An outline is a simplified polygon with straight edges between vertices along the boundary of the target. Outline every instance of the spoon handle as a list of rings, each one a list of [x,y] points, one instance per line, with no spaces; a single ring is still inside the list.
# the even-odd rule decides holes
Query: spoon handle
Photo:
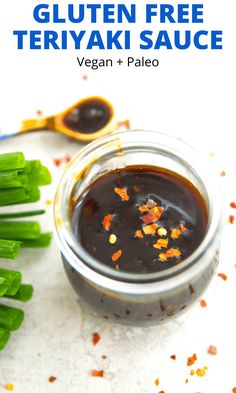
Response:
[[[49,118],[40,118],[38,119],[32,119],[26,120],[19,122],[8,122],[0,124],[0,141],[4,140],[11,137],[21,134],[21,133],[48,129],[50,127],[51,119]]]

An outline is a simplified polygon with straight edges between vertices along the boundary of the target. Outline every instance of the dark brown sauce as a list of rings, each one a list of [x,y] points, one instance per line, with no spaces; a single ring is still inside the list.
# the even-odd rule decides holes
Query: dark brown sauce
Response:
[[[110,172],[102,176],[90,186],[83,197],[76,202],[72,217],[72,223],[75,235],[84,248],[94,257],[102,263],[119,270],[140,273],[150,273],[164,270],[176,265],[193,253],[200,244],[205,234],[208,220],[206,205],[200,193],[188,180],[171,171],[160,168],[145,167],[128,167]],[[147,224],[140,218],[150,213],[152,207],[158,207],[162,213],[159,219]],[[157,248],[153,247],[159,239],[168,239],[167,247]],[[145,225],[153,225],[153,223],[157,225],[153,234],[144,234]],[[125,189],[128,196],[123,202],[121,196],[113,190],[116,188]],[[109,230],[104,228],[104,217],[108,215],[113,215]],[[111,233],[117,237],[115,244],[111,244],[109,240]],[[121,250],[121,254],[116,261],[112,261],[112,256]],[[157,233],[160,228],[166,229],[166,234],[161,236]],[[181,255],[170,256],[173,249],[179,251]],[[148,211],[140,211],[139,207],[149,205]],[[141,231],[143,237],[139,238],[134,234],[137,230]],[[173,229],[177,230],[178,238],[173,238]],[[167,259],[163,261],[163,254],[168,255]]]
[[[110,106],[106,102],[101,99],[97,98],[93,98],[82,101],[77,107],[73,108],[70,112],[66,114],[63,121],[66,127],[74,131],[85,133],[91,133],[96,132],[104,128],[108,124],[111,119],[112,115],[112,110]]]

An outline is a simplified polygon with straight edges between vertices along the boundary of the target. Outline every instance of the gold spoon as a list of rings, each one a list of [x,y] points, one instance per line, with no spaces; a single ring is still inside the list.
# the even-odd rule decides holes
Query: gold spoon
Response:
[[[7,129],[7,125],[0,128],[0,141],[13,136],[28,132],[43,130],[55,131],[64,134],[69,137],[84,142],[89,142],[110,133],[114,130],[115,122],[114,109],[111,103],[104,98],[95,96],[82,99],[62,112],[53,116],[34,119],[24,120],[14,129]]]

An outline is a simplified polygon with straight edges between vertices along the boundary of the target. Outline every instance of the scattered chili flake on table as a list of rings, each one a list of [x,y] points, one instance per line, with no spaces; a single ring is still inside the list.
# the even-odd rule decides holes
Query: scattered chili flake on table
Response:
[[[107,356],[106,355],[102,355],[101,357],[103,360],[107,359]]]
[[[117,251],[112,255],[112,261],[114,262],[118,260],[121,256],[122,254],[122,250],[121,249]]]
[[[170,357],[172,360],[176,360],[176,355],[171,355]]]
[[[88,78],[88,77],[85,73],[82,77],[82,78],[85,82]]]
[[[202,299],[201,301],[200,299],[200,306],[204,308],[208,306],[207,305],[206,301]]]
[[[127,120],[120,121],[117,123],[117,127],[118,129],[122,127],[125,127],[128,131],[131,127],[130,122],[130,120],[126,119]]]
[[[207,352],[212,355],[216,355],[217,353],[217,348],[215,346],[211,345],[208,347],[208,348]]]
[[[226,174],[225,170],[224,172],[223,170],[220,174],[221,177],[224,177]]]
[[[62,161],[62,160],[58,158],[55,158],[54,160],[53,158],[53,162],[57,168],[58,167],[61,165]]]
[[[160,379],[158,377],[154,382],[157,387],[160,383]]]
[[[102,370],[94,370],[96,369],[92,370],[91,375],[94,377],[104,377],[104,371]]]
[[[230,205],[231,208],[236,209],[236,202],[231,202]]]
[[[98,332],[94,332],[92,336],[92,342],[94,346],[98,344],[97,343],[101,340],[101,337],[99,333]]]
[[[236,388],[235,386],[232,390],[233,393],[236,393]]]
[[[52,383],[56,381],[58,379],[54,376],[50,376],[48,379],[49,382]]]
[[[190,366],[194,364],[197,359],[197,355],[194,353],[192,356],[187,358],[187,366]]]
[[[223,273],[218,273],[217,276],[221,278],[225,281],[227,280],[227,275]]]
[[[234,215],[230,215],[229,218],[229,223],[232,224],[234,223],[235,217]]]
[[[36,109],[36,115],[38,116],[42,116],[43,113],[42,110],[38,109],[37,111]]]
[[[70,155],[66,155],[65,158],[65,162],[68,163],[71,161],[71,156]]]
[[[115,193],[119,195],[123,202],[124,201],[128,201],[129,199],[129,195],[127,193],[127,189],[125,188],[121,188],[115,187],[114,189]]]
[[[4,388],[9,391],[13,391],[14,389],[14,385],[12,383],[8,383],[4,385]]]
[[[188,378],[186,378],[185,383],[186,384],[190,383],[189,382]]]
[[[105,230],[108,231],[110,230],[113,218],[113,215],[111,214],[109,214],[105,216],[104,217],[102,221],[102,225]]]

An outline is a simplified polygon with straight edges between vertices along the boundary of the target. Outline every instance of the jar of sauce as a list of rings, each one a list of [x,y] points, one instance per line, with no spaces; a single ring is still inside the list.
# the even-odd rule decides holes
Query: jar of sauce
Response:
[[[193,149],[179,140],[164,134],[148,131],[125,131],[102,138],[90,144],[80,151],[70,163],[60,182],[55,201],[55,220],[59,243],[66,273],[73,287],[80,298],[88,307],[92,307],[104,319],[128,325],[148,325],[161,323],[179,315],[198,300],[208,285],[216,269],[218,262],[220,236],[222,224],[221,199],[218,185],[209,169],[208,161]]]

